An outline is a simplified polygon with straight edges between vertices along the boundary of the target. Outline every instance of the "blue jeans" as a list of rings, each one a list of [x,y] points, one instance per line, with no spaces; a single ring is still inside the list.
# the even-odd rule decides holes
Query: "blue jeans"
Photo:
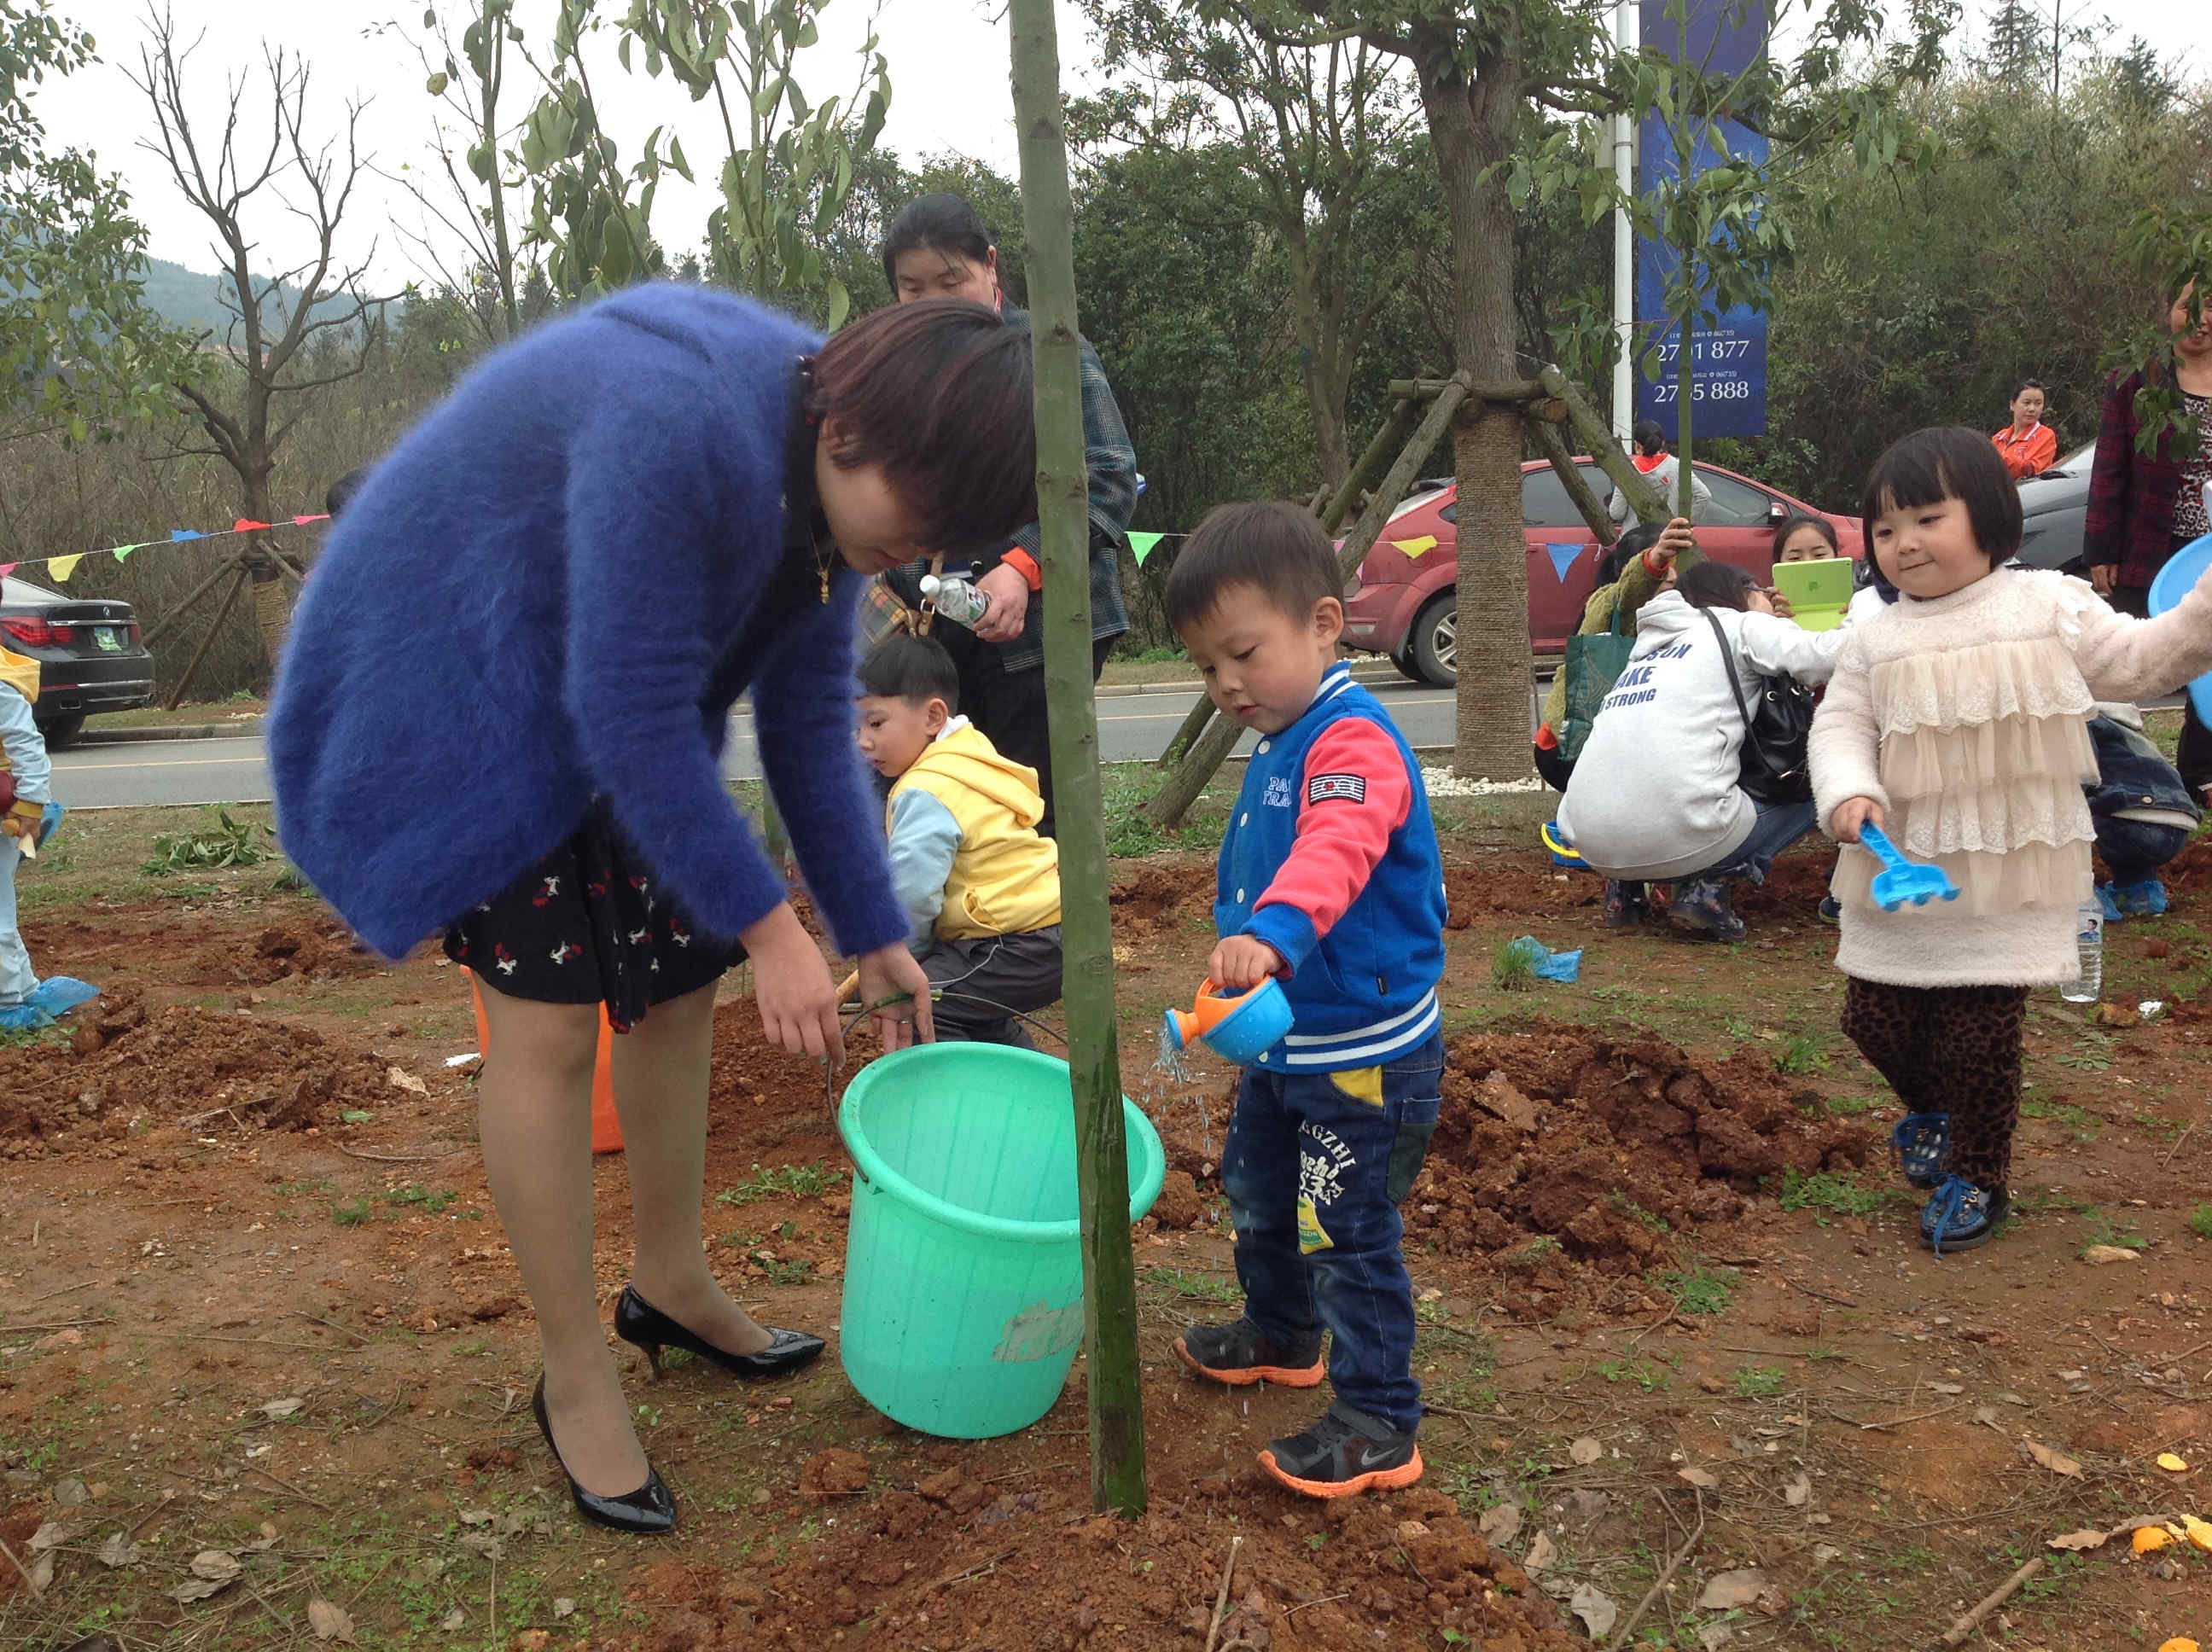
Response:
[[[1443,1051],[1440,1033],[1401,1059],[1379,1067],[1335,1072],[1279,1072],[1250,1066],[1243,1072],[1224,1152],[1224,1180],[1236,1231],[1235,1256],[1249,1319],[1290,1359],[1309,1358],[1318,1351],[1323,1329],[1330,1333],[1329,1377],[1340,1400],[1404,1431],[1416,1429],[1423,1412],[1410,1365],[1416,1327],[1411,1285],[1401,1249],[1403,1226],[1398,1208],[1421,1167],[1438,1114]]]
[[[0,1007],[19,1005],[39,983],[17,925],[15,875],[21,856],[21,840],[0,835]]]
[[[2150,879],[2187,844],[2190,834],[2181,827],[2126,819],[2115,816],[2101,816],[2094,818],[2095,847],[2112,871],[2114,885],[2125,886]]]
[[[1758,819],[1749,837],[1729,859],[1680,880],[1746,877],[1762,884],[1775,859],[1814,828],[1816,823],[1816,807],[1810,800],[1787,804],[1769,804],[1753,799]]]

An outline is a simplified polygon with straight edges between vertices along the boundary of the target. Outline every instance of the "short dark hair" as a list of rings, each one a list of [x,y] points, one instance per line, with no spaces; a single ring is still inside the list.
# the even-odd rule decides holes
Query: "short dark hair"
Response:
[[[2033,389],[2048,393],[2043,382],[2034,378],[2023,378],[2017,382],[2012,399],[2017,399],[2020,394],[2029,389]]]
[[[1802,513],[1794,513],[1783,519],[1772,531],[1770,544],[1770,554],[1778,557],[1790,539],[1799,529],[1811,527],[1824,539],[1832,552],[1841,555],[1839,538],[1834,525],[1824,518]]]
[[[887,228],[879,257],[886,280],[896,295],[897,282],[895,264],[900,256],[910,251],[930,250],[955,254],[974,264],[985,263],[997,243],[969,202],[956,193],[935,192],[919,196],[899,211]]]
[[[1656,544],[1664,531],[1664,522],[1639,522],[1626,529],[1603,555],[1598,565],[1595,582],[1598,586],[1608,586],[1618,581],[1632,561]]]
[[[1208,512],[1177,555],[1167,583],[1163,604],[1168,625],[1178,634],[1211,612],[1227,587],[1245,584],[1257,588],[1279,611],[1304,623],[1321,600],[1340,597],[1343,581],[1331,543],[1314,516],[1298,506],[1276,501],[1219,505]]]
[[[806,411],[815,422],[837,421],[848,440],[831,454],[840,468],[879,465],[914,518],[923,546],[951,553],[976,552],[1001,544],[1037,516],[1030,338],[984,305],[963,300],[939,298],[879,310],[833,336],[815,360]]]
[[[933,699],[942,701],[949,712],[957,713],[959,701],[958,671],[947,648],[933,638],[901,633],[887,638],[863,658],[854,675],[859,695],[899,699],[919,708]]]
[[[1877,459],[1867,481],[1862,503],[1862,525],[1867,548],[1873,550],[1875,519],[1886,509],[1925,507],[1954,497],[1966,504],[1976,544],[1996,568],[2018,553],[2023,537],[2023,515],[2017,486],[1985,434],[1962,425],[1920,428],[1894,443]]]
[[[1666,437],[1662,428],[1656,421],[1646,419],[1637,422],[1632,428],[1632,440],[1635,446],[1647,456],[1657,453],[1666,446]]]
[[[363,465],[352,469],[330,484],[326,491],[325,513],[334,519],[340,515],[370,474],[372,466]]]
[[[1749,594],[1758,586],[1750,573],[1734,564],[1710,558],[1680,572],[1675,589],[1686,603],[1697,609],[1729,608],[1741,611],[1747,609]]]

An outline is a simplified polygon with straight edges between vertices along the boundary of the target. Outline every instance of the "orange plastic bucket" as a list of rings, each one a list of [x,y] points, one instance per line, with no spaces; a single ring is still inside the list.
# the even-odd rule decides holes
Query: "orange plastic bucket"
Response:
[[[604,1003],[599,1005],[599,1032],[591,1106],[592,1145],[595,1155],[622,1151],[623,1145],[614,1101],[611,1066],[612,1040],[614,1036]],[[480,1050],[489,1054],[488,1024],[480,988],[471,972],[463,969],[470,977]]]

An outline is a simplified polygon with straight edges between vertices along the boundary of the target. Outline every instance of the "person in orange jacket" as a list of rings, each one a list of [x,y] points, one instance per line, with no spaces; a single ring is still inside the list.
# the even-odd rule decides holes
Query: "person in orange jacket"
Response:
[[[2057,449],[2057,434],[2041,422],[2048,401],[2044,386],[2033,378],[2021,380],[2010,404],[2012,423],[1993,434],[1992,440],[2008,473],[2017,482],[2037,477],[2056,462]]]

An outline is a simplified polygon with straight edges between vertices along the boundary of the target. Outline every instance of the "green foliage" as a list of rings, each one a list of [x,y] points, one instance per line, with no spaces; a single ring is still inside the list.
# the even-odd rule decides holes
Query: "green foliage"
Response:
[[[143,301],[144,228],[132,217],[120,180],[98,172],[92,156],[76,149],[49,151],[42,123],[29,106],[33,89],[44,80],[69,75],[94,62],[93,37],[78,26],[55,15],[46,0],[0,0],[0,203],[4,203],[4,233],[0,233],[0,379],[10,387],[0,439],[48,429],[71,443],[111,439],[128,424],[153,419],[165,409],[167,380],[194,370],[190,340],[162,321]]]
[[[1732,1378],[1733,1391],[1736,1397],[1749,1399],[1771,1397],[1783,1393],[1787,1386],[1787,1373],[1778,1368],[1747,1366],[1738,1368]]]
[[[2194,1208],[2188,1220],[2188,1225],[2191,1232],[2201,1238],[2212,1239],[2212,1205],[2200,1201]]]
[[[1826,1037],[1817,1034],[1797,1033],[1790,1036],[1774,1059],[1776,1071],[1786,1075],[1801,1076],[1824,1070],[1829,1066]]]
[[[195,830],[157,835],[154,840],[154,857],[143,864],[141,871],[149,876],[167,876],[179,872],[244,867],[276,858],[277,851],[269,845],[262,828],[255,823],[235,818],[225,809],[216,808],[214,823]]]
[[[2137,1229],[2123,1225],[2110,1214],[2098,1206],[2089,1206],[2082,1212],[2088,1230],[2081,1249],[2081,1253],[2099,1246],[2139,1251],[2147,1248],[2149,1242]]]
[[[1890,1204],[1908,1201],[1907,1194],[1893,1187],[1865,1186],[1850,1172],[1820,1172],[1808,1176],[1792,1166],[1784,1170],[1784,1184],[1777,1202],[1784,1212],[1809,1209],[1857,1218],[1875,1214]]]
[[[806,1199],[818,1197],[833,1190],[844,1181],[844,1172],[824,1168],[818,1161],[809,1164],[772,1167],[764,1169],[756,1163],[753,1175],[715,1194],[715,1203],[726,1206],[742,1206],[770,1198]]]
[[[830,0],[636,0],[617,23],[600,18],[595,0],[561,0],[546,92],[522,125],[518,153],[536,188],[526,240],[549,250],[548,273],[558,290],[592,296],[659,272],[666,260],[651,230],[655,191],[666,172],[694,182],[694,167],[668,125],[647,133],[626,171],[583,64],[586,42],[604,26],[612,27],[624,72],[670,81],[694,102],[712,100],[721,115],[723,152],[708,170],[720,198],[708,220],[703,274],[718,284],[763,296],[787,298],[818,312],[832,331],[845,320],[852,295],[825,262],[822,245],[850,194],[856,161],[875,145],[891,96],[887,63],[871,29],[851,92],[812,103],[801,88],[798,58],[818,42],[818,17]]]
[[[1518,938],[1500,943],[1494,953],[1491,968],[1491,984],[1494,989],[1502,992],[1526,992],[1533,989],[1536,981],[1534,957]]]
[[[1739,1277],[1731,1270],[1712,1268],[1701,1260],[1693,1260],[1689,1267],[1653,1274],[1652,1280],[1674,1297],[1678,1312],[1689,1315],[1723,1315],[1732,1306],[1732,1290]]]

